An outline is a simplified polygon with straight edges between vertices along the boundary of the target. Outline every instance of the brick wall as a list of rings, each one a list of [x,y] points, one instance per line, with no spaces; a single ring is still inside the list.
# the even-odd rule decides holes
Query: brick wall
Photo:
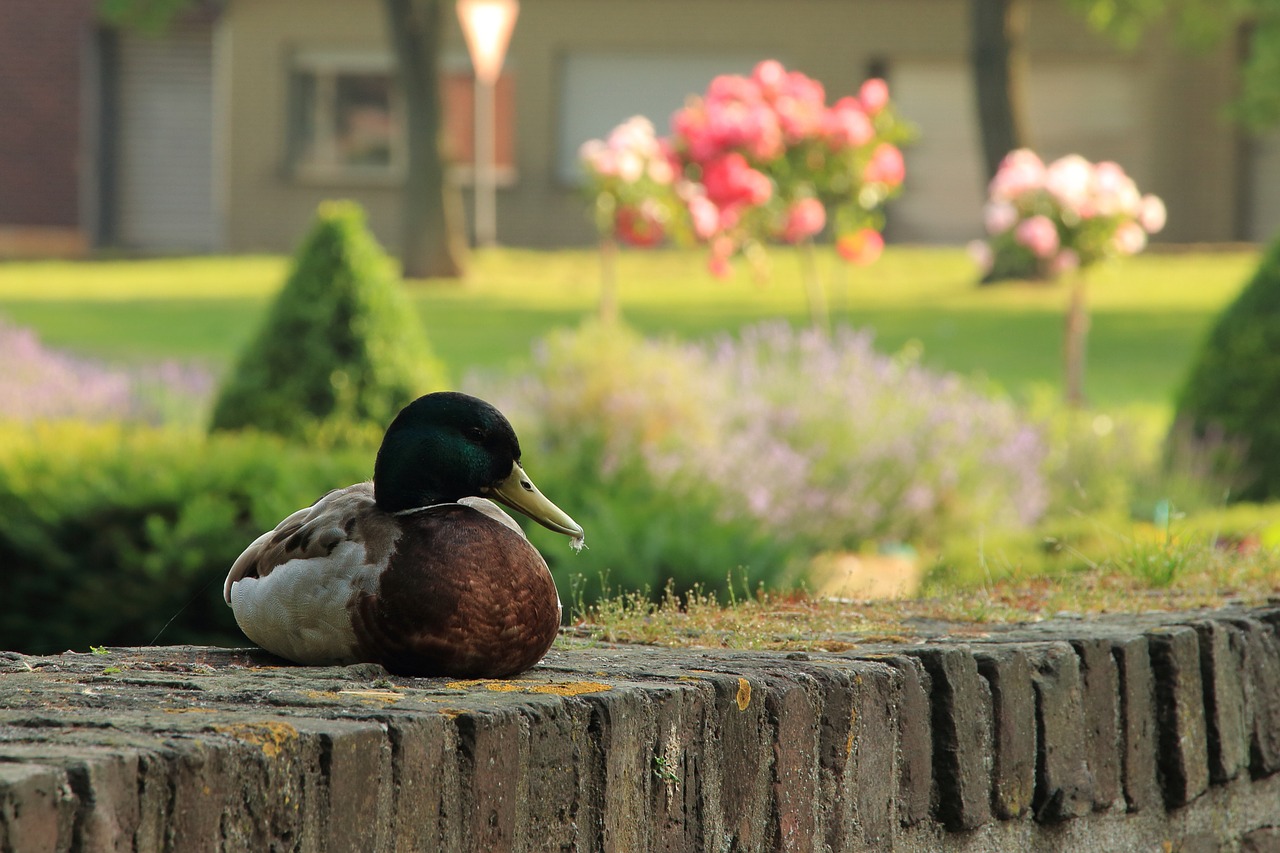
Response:
[[[67,228],[79,225],[81,81],[93,18],[94,0],[0,0],[0,226],[24,226],[42,228]]]
[[[1027,627],[937,626],[925,640],[828,652],[761,653],[610,647],[571,641],[518,680],[474,681],[397,677],[372,664],[329,668],[286,666],[262,652],[192,647],[109,649],[42,657],[0,651],[0,851],[192,850],[403,851],[431,850],[793,851],[894,849],[900,853],[1003,851],[1280,851],[1280,607],[1263,609],[1062,620]]]

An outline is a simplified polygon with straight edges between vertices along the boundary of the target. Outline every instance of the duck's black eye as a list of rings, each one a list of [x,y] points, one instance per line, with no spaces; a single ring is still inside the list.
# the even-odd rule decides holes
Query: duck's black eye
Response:
[[[468,437],[478,442],[483,442],[486,436],[485,430],[479,426],[474,426],[466,429],[466,433]]]

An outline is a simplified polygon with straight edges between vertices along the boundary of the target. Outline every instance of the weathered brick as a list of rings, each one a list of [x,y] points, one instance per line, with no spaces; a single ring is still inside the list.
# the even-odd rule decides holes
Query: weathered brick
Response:
[[[77,802],[62,768],[38,764],[0,763],[0,850],[45,853],[69,850]]]
[[[325,770],[327,822],[325,836],[331,849],[379,851],[391,849],[390,834],[392,804],[390,795],[392,776],[390,743],[382,726],[376,723],[332,720],[310,721],[299,720],[294,723],[300,731],[314,730],[320,741],[322,766]]]
[[[1149,632],[1148,638],[1156,690],[1156,716],[1159,733],[1158,764],[1165,801],[1168,807],[1174,808],[1187,804],[1202,794],[1208,787],[1208,757],[1204,699],[1199,656],[1199,643],[1196,631],[1190,627],[1176,626]]]
[[[1280,826],[1266,826],[1251,831],[1243,836],[1240,840],[1239,853],[1280,853]]]
[[[1093,785],[1094,809],[1112,808],[1122,797],[1119,748],[1118,673],[1111,651],[1111,641],[1107,639],[1073,640],[1072,645],[1079,659],[1085,727],[1086,759]]]
[[[413,716],[396,715],[388,721],[388,736],[392,751],[393,785],[393,819],[390,832],[396,850],[461,850],[461,798],[457,731],[451,718],[442,714],[422,714]]]
[[[1206,620],[1195,625],[1199,640],[1201,676],[1204,687],[1210,781],[1221,784],[1236,778],[1249,765],[1250,737],[1242,679],[1243,657],[1243,632],[1224,621]]]
[[[820,710],[818,691],[811,678],[798,671],[787,677],[768,678],[765,708],[773,733],[772,806],[769,817],[768,849],[780,851],[809,851],[819,846],[818,781]]]
[[[1244,703],[1250,743],[1250,771],[1255,778],[1269,775],[1280,770],[1280,644],[1271,625],[1255,619],[1241,618],[1234,623],[1241,631],[1241,643]]]
[[[703,676],[710,680],[714,689],[714,711],[711,717],[712,729],[710,744],[716,770],[719,776],[720,812],[726,837],[734,847],[744,850],[764,850],[770,800],[770,783],[772,755],[772,734],[765,718],[765,684],[753,684],[753,680],[739,675]]]
[[[96,756],[73,762],[67,768],[69,779],[82,804],[81,821],[81,845],[88,850],[133,850],[134,836],[140,826],[139,792],[137,783],[139,764],[137,753],[131,750],[113,750],[111,754]]]
[[[861,833],[861,842],[871,849],[882,846],[890,840],[897,821],[896,809],[899,787],[899,725],[903,678],[899,670],[887,665],[864,663],[864,669],[855,675],[855,708],[852,765],[855,795],[853,810],[854,821]]]
[[[1055,822],[1088,814],[1094,806],[1093,781],[1087,766],[1086,727],[1079,659],[1070,645],[1060,642],[1029,650],[1033,666],[1032,679],[1036,694],[1037,736],[1038,747],[1036,788],[1033,805],[1036,821]]]
[[[819,817],[826,849],[843,850],[852,848],[857,834],[853,819],[856,782],[852,758],[859,714],[854,693],[854,674],[843,668],[828,667],[816,668],[812,671],[819,684],[822,705],[818,741],[819,773],[818,777]]]
[[[971,829],[991,821],[991,698],[986,682],[978,673],[976,660],[966,647],[924,648],[912,653],[922,661],[931,678],[931,714],[933,733],[934,776],[937,787],[937,815],[944,825],[953,830]]]
[[[651,811],[654,784],[663,784],[654,765],[657,736],[656,712],[649,691],[632,690],[624,692],[609,691],[584,697],[592,706],[592,716],[587,735],[595,755],[593,784],[599,789],[598,813],[594,818],[598,826],[599,848],[604,851],[644,850],[651,835],[654,823]]]
[[[523,803],[518,849],[528,851],[585,849],[594,841],[594,826],[599,810],[598,789],[592,789],[586,763],[589,753],[590,707],[580,700],[560,701],[549,699],[528,705],[523,712],[528,726],[528,752],[519,794]]]
[[[920,659],[907,655],[890,655],[879,658],[900,673],[902,684],[898,710],[899,732],[899,746],[897,812],[902,825],[912,826],[928,819],[932,815],[934,785],[933,780],[934,755],[931,702],[932,680]]]
[[[1156,756],[1159,745],[1159,736],[1155,716],[1155,691],[1148,641],[1142,635],[1113,640],[1112,653],[1117,666],[1119,689],[1119,709],[1123,790],[1128,810],[1136,812],[1164,805],[1158,781]]]
[[[465,849],[478,851],[511,850],[516,848],[521,808],[519,789],[528,748],[527,739],[527,721],[517,712],[505,709],[497,712],[463,714],[456,719],[459,741],[463,817],[461,833]]]
[[[652,813],[654,817],[652,848],[662,850],[699,850],[707,846],[706,840],[723,836],[718,775],[714,771],[714,759],[709,750],[709,708],[715,707],[711,689],[702,682],[689,681],[676,688],[659,691],[654,697],[657,737],[652,759],[654,776]]]
[[[329,730],[328,721],[290,716],[246,719],[209,725],[193,750],[185,743],[168,764],[168,784],[173,791],[169,830],[174,838],[174,849],[205,849],[212,845],[232,849],[310,848],[326,842],[333,797],[327,779],[330,763],[319,732]]]
[[[1036,746],[1035,695],[1031,680],[1031,669],[1025,654],[1016,648],[993,648],[979,650],[975,655],[979,670],[991,689],[993,713],[993,778],[992,807],[997,818],[1008,819],[1020,817],[1030,809],[1035,788]]]

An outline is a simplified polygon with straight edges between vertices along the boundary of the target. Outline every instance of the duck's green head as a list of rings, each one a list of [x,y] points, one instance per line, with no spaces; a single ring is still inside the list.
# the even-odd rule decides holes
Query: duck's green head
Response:
[[[510,423],[495,407],[480,399],[458,392],[438,392],[421,397],[404,408],[389,426],[375,461],[374,482],[376,503],[383,511],[396,512],[476,496],[493,499],[521,512],[550,529],[580,540],[584,533],[579,525],[539,492],[521,466],[519,442]]]

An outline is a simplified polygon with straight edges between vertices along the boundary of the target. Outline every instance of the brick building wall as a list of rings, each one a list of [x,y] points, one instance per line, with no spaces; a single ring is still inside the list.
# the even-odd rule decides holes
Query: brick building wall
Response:
[[[81,93],[86,53],[93,20],[94,0],[0,0],[0,164],[0,228],[66,229],[80,226],[81,118]]]

